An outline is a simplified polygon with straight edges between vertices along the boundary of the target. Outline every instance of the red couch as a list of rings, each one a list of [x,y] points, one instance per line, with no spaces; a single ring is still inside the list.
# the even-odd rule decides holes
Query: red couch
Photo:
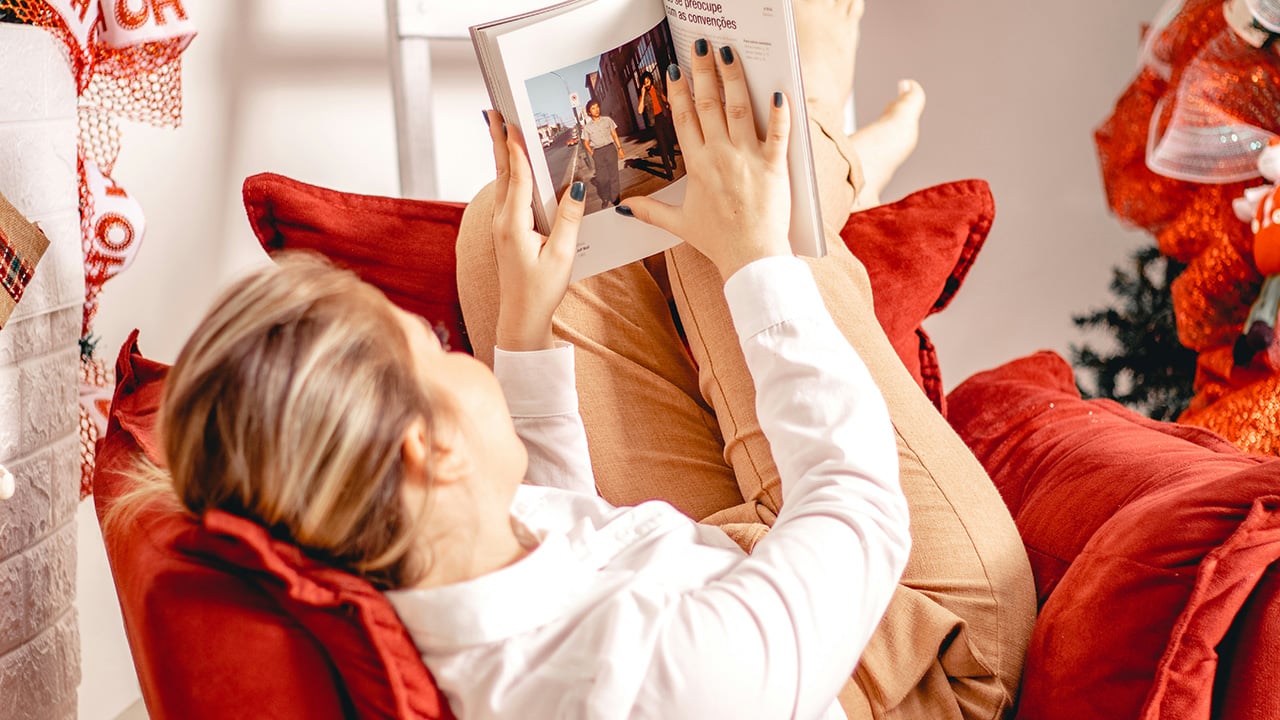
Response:
[[[919,323],[951,300],[986,238],[995,211],[985,183],[970,181],[930,188],[895,204],[851,217],[843,236],[870,271],[879,319],[907,367],[987,467],[1014,515],[1033,563],[1042,609],[1028,658],[1019,718],[1280,718],[1274,658],[1280,647],[1277,560],[1280,550],[1280,460],[1245,456],[1207,432],[1149,421],[1111,403],[1080,399],[1067,365],[1051,353],[1032,356],[969,379],[944,399],[933,347]],[[104,527],[105,541],[146,703],[152,718],[452,717],[387,602],[365,582],[316,563],[251,522],[215,511],[199,519],[156,505],[134,520]],[[265,174],[245,181],[245,200],[251,223],[265,249],[310,248],[354,269],[399,304],[433,321],[457,349],[470,349],[456,304],[452,242],[463,206],[348,195]],[[100,514],[127,486],[138,453],[156,458],[154,418],[167,368],[141,357],[134,336],[120,354],[111,425],[99,448],[95,495]]]

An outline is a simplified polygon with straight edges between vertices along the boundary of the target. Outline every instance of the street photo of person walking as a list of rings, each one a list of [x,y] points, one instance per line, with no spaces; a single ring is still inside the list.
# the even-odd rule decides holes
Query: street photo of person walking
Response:
[[[582,181],[595,192],[587,192],[585,214],[610,210],[629,197],[650,195],[685,176],[665,88],[665,68],[675,61],[668,24],[664,20],[645,34],[617,48],[527,80],[525,84],[537,124],[537,131],[557,197],[576,181]]]
[[[621,202],[619,180],[619,164],[626,156],[617,134],[617,123],[610,117],[601,115],[600,103],[592,99],[587,106],[587,117],[583,125],[583,146],[591,160],[594,171],[593,183],[598,197],[604,206],[617,205]]]
[[[677,141],[668,101],[665,93],[660,89],[655,81],[653,73],[647,71],[641,74],[639,96],[640,110],[648,126],[654,130],[658,153],[662,161],[663,167],[669,179],[674,179],[676,147]]]

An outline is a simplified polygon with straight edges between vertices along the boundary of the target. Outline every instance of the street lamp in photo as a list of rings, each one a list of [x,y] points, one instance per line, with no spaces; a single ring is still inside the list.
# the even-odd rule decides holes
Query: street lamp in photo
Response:
[[[579,97],[577,93],[571,90],[569,85],[562,75],[552,70],[550,74],[560,79],[564,87],[571,109],[574,120],[574,133],[573,138],[576,140],[581,137],[580,129],[581,123],[581,118],[579,114]]]

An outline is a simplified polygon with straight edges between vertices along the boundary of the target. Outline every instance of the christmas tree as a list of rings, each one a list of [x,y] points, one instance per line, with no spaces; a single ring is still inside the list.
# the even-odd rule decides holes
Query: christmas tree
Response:
[[[1155,245],[1139,248],[1132,256],[1134,267],[1113,267],[1112,291],[1117,297],[1117,305],[1072,318],[1080,328],[1102,328],[1112,335],[1118,349],[1112,354],[1087,345],[1072,345],[1073,364],[1082,372],[1093,375],[1093,388],[1081,388],[1086,396],[1113,399],[1156,420],[1174,420],[1192,399],[1197,354],[1181,345],[1178,339],[1172,298],[1168,287],[1182,270],[1182,265],[1160,254]]]

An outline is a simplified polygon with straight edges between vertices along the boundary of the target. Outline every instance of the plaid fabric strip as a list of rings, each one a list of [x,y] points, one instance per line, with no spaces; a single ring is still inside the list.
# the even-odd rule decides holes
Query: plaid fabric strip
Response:
[[[20,301],[24,291],[31,280],[34,270],[32,266],[20,255],[10,242],[8,236],[0,229],[0,285],[15,302]]]

